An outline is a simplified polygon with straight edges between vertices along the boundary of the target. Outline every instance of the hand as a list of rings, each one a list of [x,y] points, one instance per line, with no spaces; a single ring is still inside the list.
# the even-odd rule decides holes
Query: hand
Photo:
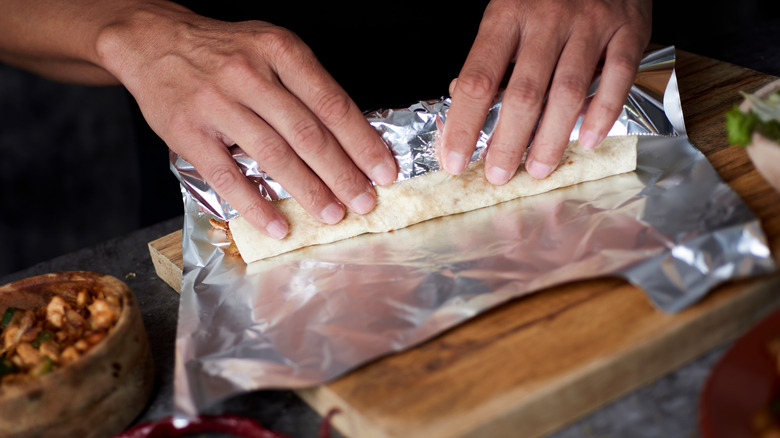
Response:
[[[396,165],[390,151],[347,94],[324,69],[307,46],[290,31],[259,21],[228,23],[199,16],[182,7],[165,3],[134,9],[128,19],[118,21],[104,30],[98,41],[98,49],[104,67],[119,79],[134,96],[148,123],[171,149],[195,166],[211,187],[252,224],[273,237],[283,238],[289,230],[288,222],[241,173],[226,148],[235,143],[258,162],[261,168],[277,181],[313,216],[328,224],[339,222],[345,214],[345,206],[362,215],[374,207],[377,194],[366,175],[379,185],[391,184],[397,177]]]
[[[586,95],[600,60],[604,57],[602,79],[596,95],[587,110],[580,132],[579,145],[592,149],[605,138],[620,112],[631,85],[651,32],[651,2],[647,0],[492,0],[486,9],[477,36],[458,78],[451,88],[452,100],[442,137],[441,150],[445,169],[453,174],[461,174],[473,151],[489,108],[505,75],[510,73],[498,121],[485,160],[485,175],[492,184],[503,185],[516,173],[541,112],[541,119],[525,164],[526,170],[535,178],[545,178],[556,168],[568,143],[569,136],[582,110]]]

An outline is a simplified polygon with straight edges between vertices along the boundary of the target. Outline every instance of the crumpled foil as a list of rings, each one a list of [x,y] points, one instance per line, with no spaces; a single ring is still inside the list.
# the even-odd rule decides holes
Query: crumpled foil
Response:
[[[389,233],[368,235],[305,249],[247,265],[237,258],[225,256],[221,248],[228,246],[224,234],[211,228],[209,218],[234,215],[223,201],[215,201],[207,188],[172,156],[172,168],[182,182],[185,210],[183,249],[184,267],[176,346],[174,406],[177,418],[188,419],[215,403],[237,393],[260,389],[308,387],[329,381],[377,357],[407,349],[504,302],[558,284],[602,276],[620,276],[641,288],[660,311],[677,312],[697,301],[718,284],[731,279],[771,272],[776,269],[758,220],[687,138],[674,69],[674,48],[669,48],[647,55],[620,118],[613,129],[612,135],[639,134],[637,171],[589,182],[459,215],[441,218]],[[428,141],[438,123],[445,122],[447,101],[369,116],[386,137],[397,134],[409,144]],[[432,170],[427,158],[409,165],[415,171]],[[388,120],[406,120],[400,128],[383,124]],[[281,196],[269,182],[269,197]],[[250,162],[244,162],[245,169],[259,170]]]

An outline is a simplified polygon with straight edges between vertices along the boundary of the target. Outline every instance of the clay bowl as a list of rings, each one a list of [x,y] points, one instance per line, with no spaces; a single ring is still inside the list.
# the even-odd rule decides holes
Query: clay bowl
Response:
[[[108,335],[75,362],[24,383],[0,385],[0,437],[106,437],[114,435],[127,427],[143,408],[151,393],[153,382],[153,362],[137,301],[127,285],[112,276],[89,272],[63,272],[32,277],[0,287],[0,315],[6,308],[33,309],[46,305],[54,294],[58,294],[67,301],[75,298],[76,290],[86,288],[91,290],[102,289],[104,293],[119,296],[122,308],[115,325]]]
[[[747,148],[748,155],[756,168],[762,176],[776,191],[780,192],[780,144],[768,139],[760,134],[754,133]],[[775,80],[758,90],[755,94],[759,97],[763,98],[780,89],[780,80]],[[740,109],[744,112],[748,112],[750,107],[747,100],[740,105]]]

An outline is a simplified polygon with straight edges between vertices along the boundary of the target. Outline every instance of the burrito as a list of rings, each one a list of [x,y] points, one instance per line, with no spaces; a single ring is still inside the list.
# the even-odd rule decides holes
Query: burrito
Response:
[[[564,187],[636,170],[636,136],[609,137],[591,151],[579,147],[576,141],[570,142],[558,167],[547,178],[538,180],[521,170],[506,185],[494,186],[484,178],[484,160],[473,161],[458,177],[439,170],[397,182],[386,187],[377,187],[377,205],[369,214],[361,215],[348,211],[342,221],[333,225],[323,224],[311,216],[292,197],[274,201],[275,206],[289,221],[289,233],[284,239],[278,240],[270,237],[240,216],[233,218],[228,224],[229,232],[238,252],[247,264],[309,246],[325,244],[369,233],[382,233],[399,229],[439,217],[464,213],[519,198],[536,195]]]

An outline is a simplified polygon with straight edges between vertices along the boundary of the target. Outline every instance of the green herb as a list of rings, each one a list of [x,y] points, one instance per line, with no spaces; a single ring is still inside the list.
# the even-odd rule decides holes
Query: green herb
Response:
[[[751,112],[745,114],[736,106],[727,112],[725,126],[728,133],[728,140],[731,145],[746,146],[750,144],[753,132],[756,132],[773,141],[780,141],[780,91],[762,99],[750,94],[742,93],[751,106]]]
[[[756,130],[761,133],[765,137],[771,139],[777,142],[780,142],[780,121],[771,121],[762,124],[756,127]]]
[[[751,113],[744,113],[736,106],[726,113],[726,129],[728,133],[728,140],[730,144],[738,146],[747,146],[751,140],[751,136],[756,124],[759,120],[755,114]]]
[[[52,371],[53,363],[51,359],[48,356],[44,356],[41,361],[32,371],[32,375],[37,376],[41,376],[49,373]]]
[[[3,314],[1,323],[3,327],[8,327],[10,324],[17,309],[12,307],[8,307]]]
[[[30,344],[37,349],[43,343],[50,340],[54,338],[54,333],[48,330],[42,330]]]

